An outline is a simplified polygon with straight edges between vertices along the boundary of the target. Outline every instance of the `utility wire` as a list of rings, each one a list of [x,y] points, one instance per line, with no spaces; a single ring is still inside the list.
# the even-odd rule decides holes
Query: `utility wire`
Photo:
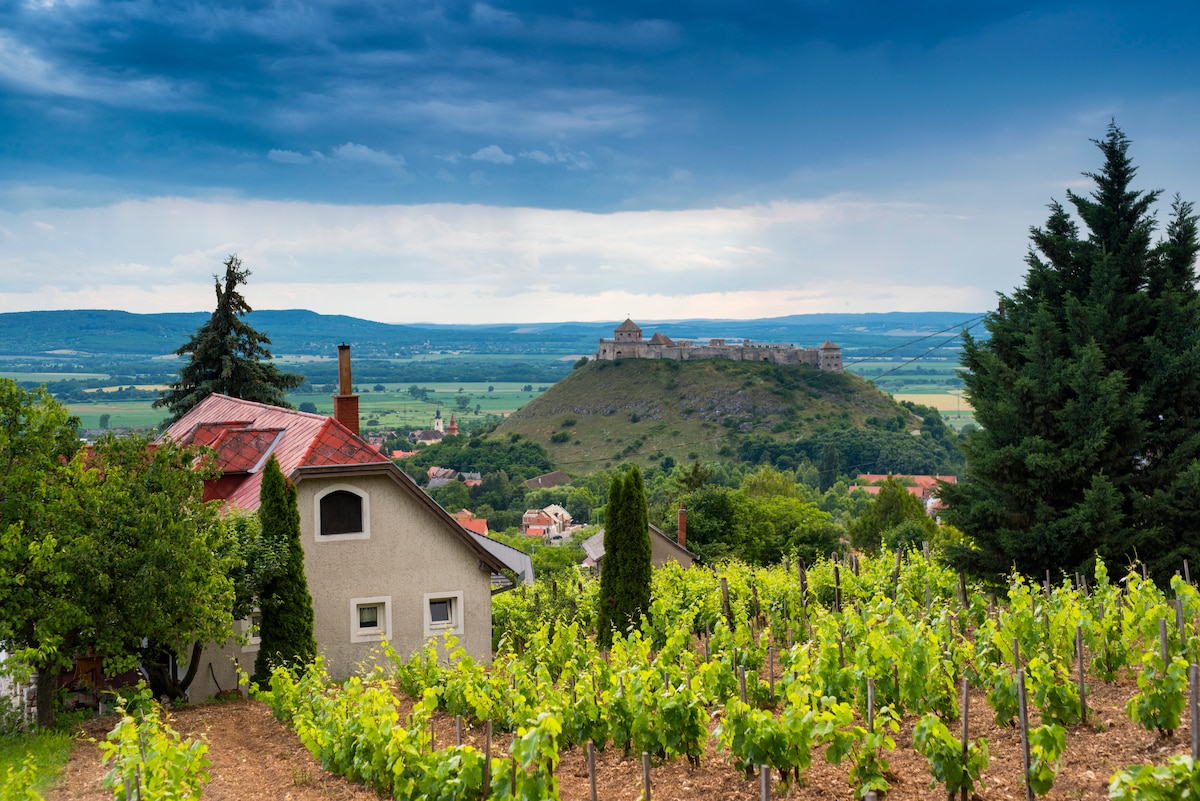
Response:
[[[908,341],[872,355],[856,359],[843,364],[843,371],[849,366],[880,358],[894,351],[914,345],[954,329],[960,329],[966,326],[968,330],[977,326],[987,314],[981,314],[974,317],[913,340]],[[949,340],[953,342],[957,335]],[[942,347],[944,344],[937,347]]]
[[[895,367],[877,376],[867,379],[868,381],[872,382],[885,377],[920,359],[924,358],[930,354],[954,341],[959,335],[955,335],[937,344],[933,347],[921,354],[903,362]],[[981,323],[977,322],[966,329],[968,331]]]

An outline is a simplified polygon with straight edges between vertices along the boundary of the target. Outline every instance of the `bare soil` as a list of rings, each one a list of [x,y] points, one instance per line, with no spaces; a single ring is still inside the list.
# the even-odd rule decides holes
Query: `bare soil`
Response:
[[[203,796],[211,801],[259,801],[276,798],[297,801],[373,801],[378,798],[374,791],[325,772],[292,732],[258,701],[243,700],[186,707],[172,713],[171,725],[185,735],[207,738],[212,776]],[[1126,716],[1122,707],[1135,688],[1127,679],[1108,686],[1098,681],[1089,687],[1089,724],[1072,727],[1067,734],[1066,755],[1049,799],[1106,799],[1109,779],[1119,769],[1142,762],[1162,763],[1172,754],[1190,752],[1191,733],[1187,723],[1169,739],[1135,726]],[[700,767],[693,770],[684,759],[651,767],[652,799],[671,800],[759,799],[760,781],[736,770],[710,739]],[[987,737],[991,758],[978,799],[1023,801],[1020,734],[1015,728],[997,727],[981,691],[971,694],[970,736]],[[67,768],[46,801],[110,801],[113,795],[100,784],[104,770],[95,740],[102,740],[116,720],[100,718],[87,723],[76,738]],[[945,790],[931,787],[925,760],[911,748],[912,719],[908,719],[896,737],[897,749],[888,756],[893,774],[887,799],[946,799]],[[640,754],[627,756],[610,748],[596,754],[597,798],[607,801],[635,801],[643,791]],[[816,753],[812,765],[799,784],[785,786],[774,776],[772,797],[803,800],[855,797],[847,781],[848,765],[832,766]],[[590,793],[584,748],[563,751],[558,771],[561,797],[567,801],[589,801]],[[455,720],[441,715],[434,720],[437,743],[453,743],[456,737]],[[483,749],[483,728],[467,728],[463,740]],[[493,736],[493,754],[507,753],[511,735]]]

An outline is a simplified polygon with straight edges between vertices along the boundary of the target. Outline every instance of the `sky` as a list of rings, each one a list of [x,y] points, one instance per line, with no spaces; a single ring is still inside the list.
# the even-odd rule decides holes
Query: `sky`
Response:
[[[1114,120],[1131,140],[1139,188],[1164,190],[1160,221],[1174,193],[1200,203],[1200,6],[1186,1],[884,0],[714,0],[303,2],[8,0],[0,3],[0,312],[58,309],[120,309],[138,313],[212,310],[214,275],[234,252],[252,273],[242,293],[255,310],[302,308],[387,322],[470,323],[772,317],[806,312],[985,311],[1023,282],[1029,228],[1045,222],[1048,202],[1087,190],[1101,159],[1094,143]]]

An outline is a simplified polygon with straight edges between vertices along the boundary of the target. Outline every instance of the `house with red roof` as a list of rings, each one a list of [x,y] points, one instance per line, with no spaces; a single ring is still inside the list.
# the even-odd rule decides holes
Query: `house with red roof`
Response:
[[[861,489],[873,496],[877,496],[884,481],[889,478],[894,478],[905,482],[905,488],[911,494],[921,499],[930,515],[934,515],[941,506],[937,493],[939,482],[951,484],[957,483],[957,477],[953,475],[908,475],[874,474],[867,473],[856,476],[856,483],[848,486],[848,493]]]
[[[513,586],[502,574],[511,567],[476,534],[463,527],[392,462],[358,435],[358,397],[351,394],[348,345],[339,347],[339,388],[333,417],[290,410],[216,394],[206,398],[166,430],[162,437],[211,448],[221,475],[206,485],[205,497],[248,512],[258,509],[263,467],[273,455],[297,491],[307,581],[313,601],[315,637],[331,678],[346,678],[379,657],[383,639],[405,657],[420,648],[428,638],[452,633],[475,659],[489,661],[491,656],[491,594]],[[208,647],[189,694],[197,700],[236,685],[234,661],[250,671],[258,647],[247,620],[248,642]]]

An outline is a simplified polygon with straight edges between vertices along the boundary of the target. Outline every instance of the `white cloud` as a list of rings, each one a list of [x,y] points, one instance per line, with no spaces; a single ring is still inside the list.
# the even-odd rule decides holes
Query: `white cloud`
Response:
[[[515,157],[507,153],[500,147],[496,145],[488,145],[475,152],[471,157],[473,160],[490,162],[496,164],[513,164]]]
[[[303,307],[384,321],[505,322],[612,318],[626,314],[663,318],[702,316],[751,317],[817,311],[972,310],[994,306],[994,294],[1021,283],[1027,220],[973,213],[971,209],[869,202],[863,198],[833,197],[822,201],[773,203],[732,208],[610,213],[450,204],[355,206],[256,201],[207,202],[172,197],[102,206],[0,213],[0,227],[10,232],[0,258],[0,311],[61,308],[121,308],[136,312],[206,310],[212,303],[211,277],[225,256],[236,251],[252,271],[246,297],[255,309]],[[49,238],[39,224],[54,226]]]
[[[135,78],[96,71],[84,71],[54,63],[32,47],[4,32],[0,32],[0,86],[6,85],[24,93],[76,98],[117,107],[133,107],[180,108],[191,103],[184,98],[177,87],[159,77]]]
[[[340,160],[396,169],[403,169],[405,162],[404,156],[398,154],[394,155],[380,150],[375,150],[364,145],[350,142],[332,148],[332,156]]]
[[[552,149],[554,153],[548,153],[540,149],[519,152],[519,156],[545,165],[556,164],[564,164],[571,168],[584,169],[590,169],[595,165],[586,152],[574,150],[557,144]]]
[[[324,159],[323,154],[314,151],[309,154],[305,154],[289,150],[273,149],[268,152],[267,156],[269,160],[285,164],[309,164],[315,161]]]

